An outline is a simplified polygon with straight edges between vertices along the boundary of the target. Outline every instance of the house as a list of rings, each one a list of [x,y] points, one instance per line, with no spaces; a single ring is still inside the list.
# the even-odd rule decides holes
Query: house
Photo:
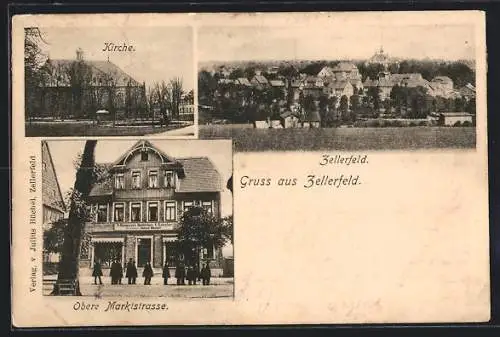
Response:
[[[42,69],[43,76],[40,83],[38,103],[33,112],[37,116],[47,116],[63,118],[80,117],[94,117],[96,111],[104,109],[110,111],[114,110],[120,115],[141,117],[138,115],[148,113],[143,108],[146,103],[146,89],[144,83],[140,83],[108,59],[107,61],[84,60],[84,51],[79,48],[76,52],[76,59],[47,59]],[[74,90],[71,84],[75,82],[74,73],[81,73],[79,85],[84,87],[80,100],[75,103]]]
[[[318,98],[323,92],[324,86],[324,80],[321,78],[313,76],[309,76],[304,79],[303,84],[303,92],[305,96],[310,95],[314,97],[314,98]]]
[[[298,101],[300,97],[300,93],[301,93],[304,87],[304,83],[303,80],[299,79],[292,79],[289,83],[288,91],[288,95],[291,95],[291,100],[292,102],[296,102]]]
[[[327,66],[325,66],[318,72],[317,77],[324,78],[330,77],[334,77],[335,75],[331,67]]]
[[[63,218],[66,211],[66,207],[63,198],[49,147],[46,141],[41,141],[42,159],[42,228],[46,230],[50,229],[53,223]],[[50,253],[44,250],[43,253],[43,262],[50,262],[54,263],[59,262],[59,254],[54,253]]]
[[[279,67],[277,66],[272,66],[267,69],[267,73],[274,75],[278,73]]]
[[[239,78],[235,80],[235,84],[247,87],[251,87],[252,85],[248,79],[246,78]]]
[[[380,91],[379,94],[381,101],[389,98],[393,87],[397,85],[401,87],[406,87],[411,88],[422,87],[426,89],[430,95],[432,92],[432,87],[428,81],[424,79],[420,73],[414,73],[392,74],[388,72],[384,71],[379,74],[377,79],[370,79],[368,76],[363,85],[365,88],[378,87]]]
[[[454,91],[453,81],[450,78],[446,76],[436,76],[430,81],[430,85],[432,89],[432,95],[435,96],[440,96],[446,98],[448,98],[453,95]]]
[[[470,123],[471,126],[473,122],[473,115],[469,113],[463,112],[442,112],[444,113],[439,113],[438,124],[439,125],[450,126],[461,125],[459,124]]]
[[[219,73],[222,77],[227,78],[229,77],[232,71],[233,70],[225,66],[220,66],[219,69]]]
[[[231,85],[235,83],[235,80],[226,78],[221,78],[218,80],[218,84],[223,85]]]
[[[290,111],[286,111],[280,115],[282,124],[284,128],[295,128],[299,126],[299,122],[300,122],[299,118],[297,114]]]
[[[361,75],[356,65],[350,62],[346,62],[342,61],[343,62],[340,62],[334,67],[330,70],[333,72],[333,76],[338,80],[361,80]]]
[[[321,119],[318,109],[314,109],[309,111],[305,112],[305,116],[301,119],[303,129],[304,128],[319,128]]]
[[[269,82],[270,86],[274,87],[283,88],[285,87],[285,84],[283,80],[270,80]]]
[[[130,259],[135,260],[138,267],[143,267],[149,260],[154,268],[161,268],[166,262],[173,267],[180,259],[189,265],[197,260],[196,251],[183,251],[178,243],[178,228],[183,213],[193,206],[199,206],[217,217],[221,217],[221,178],[214,164],[206,157],[175,158],[165,153],[146,140],[141,140],[117,158],[115,162],[106,165],[111,178],[95,185],[89,193],[89,202],[96,216],[85,225],[86,240],[82,243],[82,251],[80,262],[82,273],[90,272],[95,260],[100,260],[104,268],[109,267],[113,259],[118,259],[123,265]],[[221,267],[222,256],[221,250],[212,246],[207,246],[198,253],[201,263],[207,262],[216,269]]]
[[[250,83],[251,81],[252,86],[256,87],[257,89],[261,89],[261,90],[269,86],[269,82],[268,81],[264,76],[260,75],[256,75],[251,79]]]
[[[466,85],[462,87],[458,90],[461,96],[468,100],[468,101],[475,98],[476,96],[476,89],[472,84],[468,83]]]
[[[324,93],[329,97],[331,97],[335,96],[340,99],[340,98],[345,95],[348,99],[349,98],[354,94],[354,86],[347,80],[338,80],[332,79],[331,81],[327,82],[327,83],[324,88]]]

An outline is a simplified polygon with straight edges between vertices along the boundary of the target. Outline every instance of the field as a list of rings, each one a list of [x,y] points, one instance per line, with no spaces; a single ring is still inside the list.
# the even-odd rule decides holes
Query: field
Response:
[[[25,125],[25,132],[26,137],[45,137],[78,136],[141,136],[174,130],[179,128],[180,124],[174,124],[164,127],[147,125],[139,126],[122,126],[102,125],[97,125],[87,122],[37,122],[31,123],[27,122]]]
[[[298,129],[256,129],[249,125],[199,125],[199,139],[222,139],[233,138],[234,151],[291,151],[302,150],[306,151],[335,150],[351,151],[356,150],[407,150],[445,148],[475,148],[476,140],[475,127],[424,127],[346,128]]]

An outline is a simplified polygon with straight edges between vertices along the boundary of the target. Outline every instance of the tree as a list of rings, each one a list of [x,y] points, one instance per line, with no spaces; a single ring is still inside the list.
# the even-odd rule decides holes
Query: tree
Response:
[[[181,100],[183,93],[183,88],[182,79],[178,77],[177,77],[169,81],[172,112],[173,117],[178,119],[179,117],[179,108],[181,101]]]
[[[43,232],[43,244],[44,250],[48,253],[62,253],[63,249],[64,238],[65,230],[67,227],[67,219],[61,218],[51,224],[51,227]]]
[[[73,190],[71,194],[70,207],[68,221],[64,235],[64,239],[62,247],[61,258],[59,264],[57,281],[52,294],[59,295],[59,286],[62,280],[71,280],[75,282],[75,295],[81,295],[79,284],[79,266],[81,243],[84,227],[90,216],[86,201],[92,188],[97,180],[100,172],[96,168],[94,154],[97,140],[87,140],[85,144],[81,162],[77,169],[75,182]]]
[[[24,44],[24,60],[25,82],[25,93],[26,115],[30,120],[34,117],[39,102],[38,98],[41,94],[39,85],[41,80],[42,73],[41,75],[40,69],[44,62],[45,57],[40,46],[42,43],[47,44],[40,29],[37,27],[25,27]]]
[[[66,70],[71,89],[71,95],[72,107],[71,105],[72,114],[82,118],[85,114],[86,115],[84,107],[85,103],[85,92],[89,90],[91,86],[92,76],[92,70],[90,66],[82,60],[77,60],[72,62]],[[110,76],[106,76],[106,84],[110,91],[113,84],[116,89],[116,81]],[[108,102],[110,102],[113,94],[108,91]]]
[[[200,249],[210,247],[221,248],[228,241],[232,241],[232,221],[227,218],[223,219],[216,216],[208,212],[203,207],[192,207],[182,215],[179,223],[178,236],[178,240],[180,249],[186,258],[188,264],[195,264],[199,266],[199,255]]]
[[[171,92],[167,84],[163,81],[159,83],[158,82],[154,83],[152,91],[150,94],[150,100],[154,105],[158,105],[160,109],[161,121],[167,125],[169,120],[170,120],[168,112],[171,110],[172,103],[172,99]],[[154,123],[155,116],[154,115],[154,108],[153,111],[153,119],[152,123]]]
[[[379,87],[375,87],[371,86],[373,87],[369,87],[368,92],[369,99],[371,104],[372,104],[374,110],[378,113],[380,108],[380,98],[381,88]]]
[[[350,116],[349,116],[351,121],[354,122],[356,121],[358,112],[359,112],[361,105],[361,100],[359,95],[355,94],[349,98],[350,110]]]
[[[234,80],[240,78],[245,77],[244,71],[240,68],[236,68],[230,73],[229,78]]]
[[[302,107],[304,111],[308,113],[315,110],[316,108],[314,97],[311,95],[305,95],[303,100],[303,104]]]
[[[348,99],[346,95],[342,95],[340,101],[340,105],[339,107],[341,116],[343,121],[348,121],[349,119],[348,111],[349,109]]]
[[[321,126],[324,127],[326,126],[327,122],[327,117],[329,113],[328,101],[328,97],[325,95],[323,94],[319,96],[319,100],[318,105],[321,121]]]

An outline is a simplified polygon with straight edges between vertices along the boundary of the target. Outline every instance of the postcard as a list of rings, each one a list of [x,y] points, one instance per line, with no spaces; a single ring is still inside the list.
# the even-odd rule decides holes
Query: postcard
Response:
[[[19,15],[12,17],[13,150],[12,241],[12,320],[16,327],[75,327],[100,326],[412,323],[487,322],[490,318],[490,287],[485,16],[481,11],[396,12],[59,14]]]

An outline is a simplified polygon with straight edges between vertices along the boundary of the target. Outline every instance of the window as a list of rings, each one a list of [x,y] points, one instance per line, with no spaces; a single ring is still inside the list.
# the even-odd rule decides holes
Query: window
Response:
[[[107,222],[108,220],[108,205],[106,204],[100,204],[98,205],[97,214],[97,222]]]
[[[202,204],[203,209],[209,213],[210,214],[214,213],[213,212],[212,201],[203,201]]]
[[[165,204],[165,221],[172,221],[176,220],[176,202],[174,201],[166,201]]]
[[[165,177],[164,186],[167,188],[175,188],[175,177],[172,171],[166,171],[165,173]]]
[[[193,208],[193,202],[189,201],[184,201],[183,204],[183,210],[184,212],[188,211],[192,206]]]
[[[148,221],[158,221],[158,202],[148,202]]]
[[[132,202],[130,206],[130,220],[131,222],[142,221],[142,206],[141,202]]]
[[[124,220],[124,203],[118,203],[114,204],[114,215],[113,220],[116,222],[123,222]]]
[[[141,187],[141,172],[139,171],[132,171],[132,188],[135,189],[140,189]]]
[[[146,151],[142,151],[141,154],[141,161],[148,161],[148,152]]]
[[[46,171],[47,165],[45,162],[42,162],[42,167],[43,171]]]
[[[150,171],[149,174],[149,180],[148,187],[151,188],[157,188],[158,186],[158,172],[156,171]]]
[[[122,174],[117,174],[115,177],[115,189],[124,189],[124,175]]]

